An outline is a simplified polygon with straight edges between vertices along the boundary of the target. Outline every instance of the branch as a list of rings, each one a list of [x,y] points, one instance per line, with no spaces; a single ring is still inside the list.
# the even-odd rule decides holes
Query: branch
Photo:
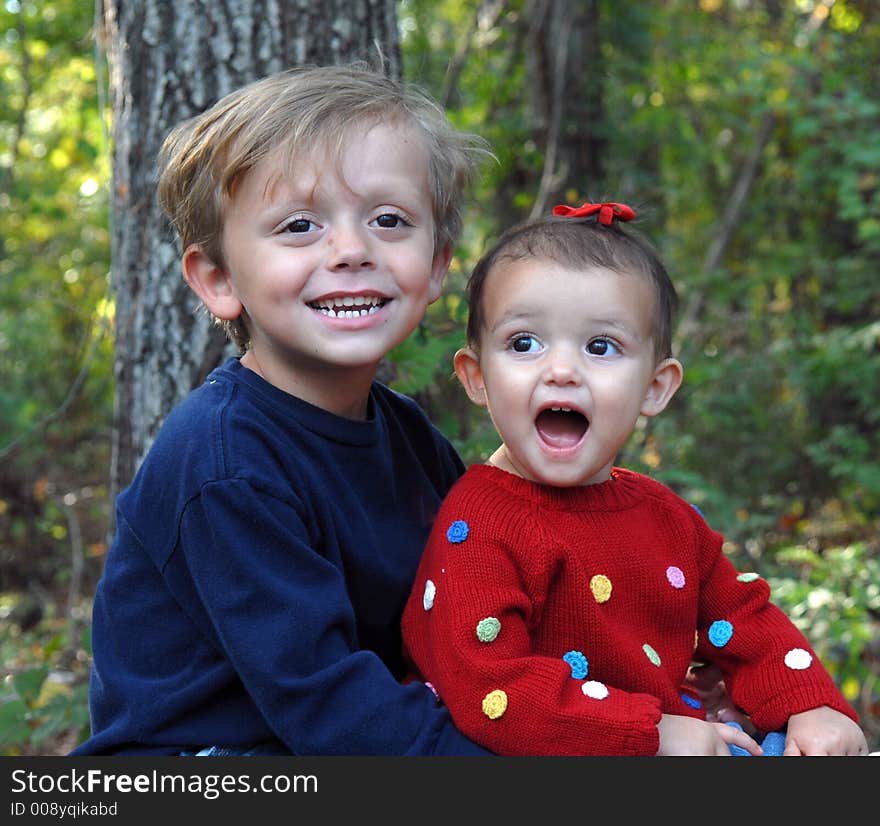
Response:
[[[552,76],[552,95],[549,127],[547,135],[542,173],[538,188],[530,215],[530,219],[534,219],[543,214],[549,195],[558,182],[556,166],[559,144],[559,134],[562,115],[563,97],[565,82],[569,37],[559,36]],[[550,20],[551,32],[558,20],[559,3],[554,3],[553,13]]]
[[[74,506],[74,502],[69,501],[70,494],[57,497],[56,502],[64,513],[67,520],[71,549],[71,570],[66,613],[69,645],[74,651],[77,645],[75,641],[77,637],[76,630],[80,620],[77,608],[81,597],[82,578],[85,560],[80,525]]]
[[[487,21],[483,24],[483,28],[493,28],[507,5],[497,0],[486,0],[479,4],[472,17],[467,29],[461,37],[455,53],[449,63],[444,78],[444,86],[440,98],[442,106],[446,109],[452,108],[457,89],[460,76],[471,50],[476,33],[481,27],[481,19],[485,17]]]
[[[703,266],[704,288],[698,292],[692,292],[687,306],[678,327],[674,349],[678,351],[681,342],[689,339],[692,335],[707,299],[705,281],[720,265],[729,247],[740,221],[743,210],[755,181],[761,158],[769,141],[776,123],[776,115],[769,110],[764,116],[758,129],[756,140],[741,170],[704,260]]]
[[[64,400],[55,410],[33,424],[11,442],[0,450],[0,461],[7,459],[20,449],[35,434],[44,432],[50,425],[63,416],[75,400],[87,377],[96,355],[98,345],[106,331],[108,324],[108,317],[106,311],[101,319],[100,327],[97,334],[93,338],[88,354],[83,365],[74,380]]]
[[[527,34],[527,26],[523,21],[525,16],[517,16],[512,27],[512,33],[505,55],[505,67],[498,73],[499,77],[506,78],[510,77],[519,61],[522,50],[522,46]],[[497,94],[492,96],[482,121],[487,124],[496,122],[498,109],[504,101],[501,95]]]
[[[764,115],[759,126],[755,142],[744,164],[725,209],[703,264],[703,284],[701,290],[691,292],[690,300],[682,315],[674,340],[673,351],[678,352],[683,342],[692,340],[698,324],[698,319],[706,303],[708,278],[720,265],[729,247],[740,221],[743,209],[756,178],[761,158],[776,125],[776,113],[768,110]],[[805,36],[814,36],[828,18],[836,0],[822,0],[814,9],[804,28]]]

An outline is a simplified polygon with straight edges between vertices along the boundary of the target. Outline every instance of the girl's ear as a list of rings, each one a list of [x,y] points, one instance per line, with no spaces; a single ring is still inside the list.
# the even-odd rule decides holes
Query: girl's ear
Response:
[[[655,369],[651,382],[644,397],[641,409],[642,415],[650,417],[655,416],[663,411],[682,383],[683,377],[683,368],[680,362],[673,358],[667,358],[660,362]]]
[[[242,312],[243,306],[235,293],[227,272],[215,264],[198,245],[192,245],[185,250],[182,259],[182,269],[184,278],[189,286],[198,296],[214,317],[224,320],[236,319]]]
[[[471,401],[480,406],[487,406],[487,400],[478,355],[472,348],[461,348],[454,355],[454,368],[457,376]]]

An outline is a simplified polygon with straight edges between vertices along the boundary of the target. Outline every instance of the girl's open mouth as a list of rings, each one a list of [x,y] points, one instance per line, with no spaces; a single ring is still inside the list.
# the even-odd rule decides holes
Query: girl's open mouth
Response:
[[[535,423],[536,429],[540,438],[547,446],[557,449],[562,449],[574,447],[579,443],[589,428],[589,421],[582,413],[570,408],[554,406],[541,411],[536,418]]]

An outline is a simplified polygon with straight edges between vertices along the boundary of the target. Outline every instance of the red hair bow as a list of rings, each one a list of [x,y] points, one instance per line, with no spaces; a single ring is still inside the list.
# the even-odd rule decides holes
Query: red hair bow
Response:
[[[576,218],[589,216],[598,213],[598,223],[610,226],[615,218],[625,222],[632,220],[635,216],[634,209],[624,204],[611,202],[594,204],[586,202],[579,207],[571,207],[567,205],[558,205],[553,208],[553,214],[557,216]]]

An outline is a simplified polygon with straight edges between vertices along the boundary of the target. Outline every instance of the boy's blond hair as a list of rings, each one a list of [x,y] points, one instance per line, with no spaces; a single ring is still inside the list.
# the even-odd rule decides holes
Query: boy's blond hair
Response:
[[[456,246],[462,231],[461,199],[477,168],[479,158],[491,154],[481,137],[454,129],[442,108],[421,89],[390,79],[362,62],[343,66],[299,67],[271,75],[231,92],[206,111],[176,126],[167,136],[159,154],[159,201],[181,239],[183,250],[196,243],[217,266],[225,267],[222,243],[224,207],[242,176],[281,146],[290,170],[296,159],[316,153],[331,162],[339,158],[353,127],[360,129],[379,123],[390,123],[417,129],[424,137],[429,157],[429,180],[433,204],[435,250]],[[243,351],[250,342],[243,318],[223,323],[228,334]]]

